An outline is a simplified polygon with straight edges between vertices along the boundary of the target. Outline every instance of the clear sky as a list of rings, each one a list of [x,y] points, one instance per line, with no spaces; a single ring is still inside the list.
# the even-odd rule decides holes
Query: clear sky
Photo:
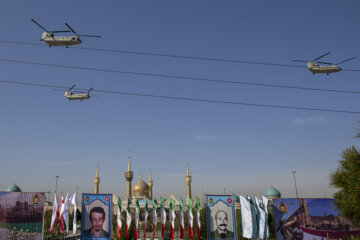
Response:
[[[69,101],[61,93],[47,88],[0,83],[0,191],[15,183],[25,191],[55,191],[55,176],[59,175],[58,190],[74,192],[78,186],[80,192],[93,192],[96,166],[99,161],[102,193],[115,193],[125,198],[126,188],[124,175],[130,149],[134,174],[133,184],[137,183],[141,170],[146,180],[150,167],[153,175],[155,197],[173,195],[186,197],[185,181],[186,163],[190,164],[193,195],[231,193],[260,196],[273,185],[286,197],[295,197],[295,192],[292,171],[295,170],[299,197],[331,197],[335,190],[329,186],[329,175],[337,168],[341,153],[346,148],[359,143],[359,139],[354,138],[359,128],[359,115],[352,114],[271,108],[97,93],[98,97],[83,102]],[[82,47],[133,51],[297,65],[292,59],[310,60],[330,51],[323,61],[336,62],[355,56],[359,58],[340,65],[345,69],[360,69],[359,1],[212,1],[95,1],[91,0],[63,1],[1,1],[0,6],[0,40],[40,43],[42,30],[29,20],[33,18],[49,30],[65,30],[65,20],[80,34],[103,35],[101,39],[84,37]],[[12,63],[0,61],[0,80],[77,87],[179,97],[300,107],[359,111],[359,94],[299,90],[176,79]],[[360,87],[360,72],[344,71],[328,75],[314,75],[305,68],[299,68],[207,61],[81,50],[74,48],[30,46],[0,42],[0,59],[35,62],[146,73],[315,88],[357,91]]]

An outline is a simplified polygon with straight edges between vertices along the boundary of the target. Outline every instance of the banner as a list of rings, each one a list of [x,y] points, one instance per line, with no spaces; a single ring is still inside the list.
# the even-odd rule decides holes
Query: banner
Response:
[[[207,211],[207,239],[237,239],[236,223],[236,219],[234,203],[231,195],[206,195]]]
[[[96,239],[100,239],[104,240],[106,239],[110,240],[112,236],[112,194],[89,194],[83,193],[82,198],[82,220],[81,235],[81,239],[85,240]]]
[[[43,236],[43,225],[44,203],[44,193],[33,193],[11,192],[0,192],[0,239],[30,239],[41,240]]]
[[[299,198],[301,199],[276,199],[273,204],[275,216],[276,234],[276,239],[283,240],[292,240],[305,239],[303,240],[330,239],[348,238],[351,236],[360,236],[360,228],[356,228],[351,222],[342,217],[339,213],[334,204],[334,199]]]

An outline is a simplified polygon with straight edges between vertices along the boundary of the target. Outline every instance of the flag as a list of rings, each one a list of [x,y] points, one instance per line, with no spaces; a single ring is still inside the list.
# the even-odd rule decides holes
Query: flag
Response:
[[[250,201],[249,199],[242,196],[239,196],[240,200],[241,215],[242,221],[242,233],[244,238],[256,238],[256,233],[254,237],[254,231],[256,228],[256,226],[254,226],[253,221],[254,217],[256,220],[256,216],[253,215],[254,211],[252,210],[252,206]]]
[[[131,217],[131,208],[130,210],[131,201],[129,197],[127,200],[127,212],[126,217],[127,215],[126,222],[126,238],[128,239],[129,232],[129,228],[131,223],[132,218]]]
[[[184,215],[183,210],[184,204],[182,198],[179,198],[180,209],[179,213],[180,217],[180,239],[184,239]]]
[[[192,238],[193,238],[193,218],[192,209],[193,203],[192,199],[188,197],[187,199],[188,205],[188,217],[189,233],[189,237]]]
[[[64,233],[64,222],[63,217],[61,213],[61,211],[62,207],[65,202],[63,194],[61,192],[61,203],[60,207],[59,220],[59,229],[60,233]]]
[[[171,222],[170,231],[170,235],[172,240],[174,239],[175,232],[174,227],[176,215],[175,214],[175,204],[173,199],[170,195],[170,224]]]
[[[76,217],[77,207],[77,196],[75,192],[72,197],[70,199],[71,204],[74,206],[73,217],[73,234],[75,234],[77,229],[77,221]]]
[[[65,221],[66,227],[66,232],[68,235],[69,229],[69,210],[68,206],[69,198],[69,193],[66,194],[65,200],[62,200],[62,204],[60,210],[60,223],[62,223],[64,221]],[[63,227],[64,227],[63,225],[64,224],[60,224],[60,228],[62,226],[62,234],[64,230]],[[63,195],[62,198],[63,199]]]
[[[262,201],[264,206],[265,216],[265,228],[264,239],[265,239],[269,238],[270,232],[269,234],[268,218],[268,198],[267,198],[263,196],[262,197]]]
[[[155,235],[157,224],[157,210],[158,206],[157,201],[154,197],[153,200],[153,240]]]
[[[148,201],[146,197],[145,199],[145,207],[144,222],[144,238],[146,238],[146,229],[147,225],[148,213]]]
[[[135,238],[138,239],[139,235],[139,224],[140,208],[138,199],[136,196],[136,202],[135,217],[135,234],[136,234]]]
[[[51,224],[50,233],[53,233],[55,224],[57,217],[59,208],[58,199],[55,191],[54,198],[53,207],[53,211],[51,220]]]
[[[166,199],[162,197],[160,197],[161,203],[161,218],[162,234],[162,238],[164,238],[165,228],[166,218],[165,203]]]
[[[120,238],[121,238],[121,228],[122,224],[121,217],[121,203],[122,203],[120,198],[118,195],[117,200],[117,237]]]
[[[201,221],[200,223],[200,200],[197,196],[196,198],[196,210],[197,226],[197,231],[198,239],[200,239]]]
[[[254,203],[250,197],[249,196],[247,197],[250,202],[251,209],[252,213],[252,218],[253,232],[252,234],[253,238],[257,238],[257,229],[258,231],[257,227],[258,226],[257,224],[258,222],[257,217],[258,219],[258,214],[257,209]]]
[[[257,217],[258,231],[258,236],[260,239],[264,239],[264,235],[266,235],[265,230],[266,232],[265,225],[265,216],[264,205],[260,201],[255,195],[255,200],[257,211],[258,215],[257,213],[258,219]]]

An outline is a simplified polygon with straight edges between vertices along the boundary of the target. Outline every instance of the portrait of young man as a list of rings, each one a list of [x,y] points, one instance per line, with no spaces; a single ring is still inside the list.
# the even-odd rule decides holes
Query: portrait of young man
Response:
[[[86,240],[99,239],[104,240],[111,239],[112,235],[111,223],[112,203],[112,194],[83,194],[82,218],[81,239]]]

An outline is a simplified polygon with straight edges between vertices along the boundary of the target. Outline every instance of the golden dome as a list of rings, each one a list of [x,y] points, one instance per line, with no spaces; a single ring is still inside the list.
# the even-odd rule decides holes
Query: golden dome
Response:
[[[134,186],[133,191],[133,195],[137,197],[149,197],[149,193],[150,189],[148,184],[144,181],[142,179],[142,174],[140,175],[140,179]]]

